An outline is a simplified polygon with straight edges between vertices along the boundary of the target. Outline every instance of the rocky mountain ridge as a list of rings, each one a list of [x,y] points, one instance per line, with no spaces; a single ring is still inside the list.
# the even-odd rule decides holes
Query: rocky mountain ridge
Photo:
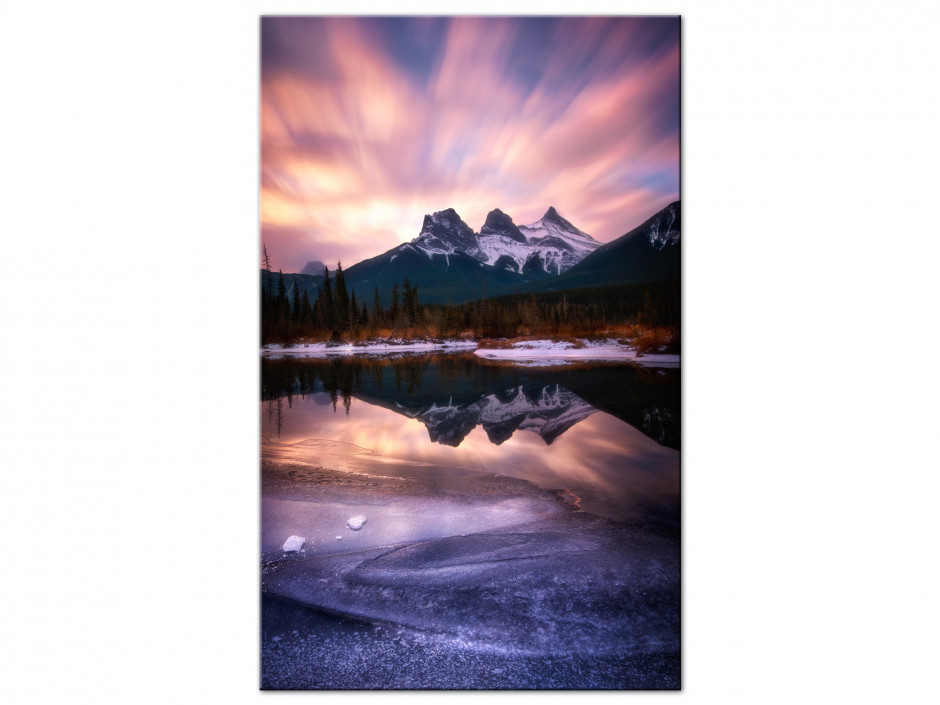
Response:
[[[452,255],[463,253],[484,264],[530,278],[557,275],[568,270],[602,244],[562,217],[554,207],[550,207],[541,219],[529,224],[517,226],[509,215],[497,208],[489,212],[479,233],[474,232],[460,217],[452,207],[426,216],[420,234],[410,242],[433,260],[448,266]]]

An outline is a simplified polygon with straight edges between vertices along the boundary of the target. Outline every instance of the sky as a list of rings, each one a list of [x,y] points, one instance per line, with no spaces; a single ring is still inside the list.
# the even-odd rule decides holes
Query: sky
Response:
[[[538,220],[549,206],[603,243],[615,239],[679,197],[680,69],[679,18],[391,18],[269,17],[261,18],[261,148],[260,201],[261,239],[275,271],[299,272],[310,259],[350,266],[418,236],[425,214],[453,207],[472,229],[479,232],[489,211],[498,207],[520,225]]]

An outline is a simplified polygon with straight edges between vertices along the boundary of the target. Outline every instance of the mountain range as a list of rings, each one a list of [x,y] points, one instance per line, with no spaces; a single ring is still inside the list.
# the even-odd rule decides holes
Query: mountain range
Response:
[[[517,226],[509,215],[498,209],[491,210],[479,232],[474,232],[452,207],[426,216],[416,238],[344,270],[347,289],[356,291],[359,300],[370,303],[377,286],[382,306],[389,306],[392,285],[401,286],[406,277],[418,289],[421,303],[455,304],[511,293],[612,285],[680,277],[680,206],[677,200],[619,238],[603,245],[567,220],[552,206],[535,222]],[[323,280],[323,263],[313,260],[298,274],[283,274],[289,292],[294,286],[303,287],[313,301]],[[262,286],[267,286],[267,273],[262,270]]]
[[[474,233],[452,208],[426,216],[421,232],[410,244],[423,252],[434,262],[446,268],[450,265],[450,257],[462,252],[479,262],[499,270],[520,274],[526,279],[557,275],[571,268],[602,244],[560,216],[554,207],[550,207],[541,219],[528,225],[516,226],[511,217],[498,209],[490,211],[479,233]]]

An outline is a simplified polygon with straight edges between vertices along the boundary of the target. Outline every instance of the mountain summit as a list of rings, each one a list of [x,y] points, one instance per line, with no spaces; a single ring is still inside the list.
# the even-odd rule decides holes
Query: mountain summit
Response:
[[[476,236],[472,229],[464,222],[452,207],[444,210],[425,216],[421,232],[411,243],[431,256],[436,255],[450,255],[456,252],[467,252],[475,247]]]
[[[312,260],[307,262],[303,269],[298,273],[302,274],[322,277],[325,270],[329,267],[319,260]],[[329,270],[332,275],[335,271],[335,269]]]
[[[504,235],[509,238],[518,242],[523,243],[527,242],[526,238],[514,223],[512,218],[498,209],[494,209],[488,213],[486,220],[480,232],[480,236],[493,235]]]
[[[562,217],[560,215],[554,207],[551,205],[542,218],[542,221],[551,222],[562,228],[574,232],[574,231],[581,232],[568,221]]]

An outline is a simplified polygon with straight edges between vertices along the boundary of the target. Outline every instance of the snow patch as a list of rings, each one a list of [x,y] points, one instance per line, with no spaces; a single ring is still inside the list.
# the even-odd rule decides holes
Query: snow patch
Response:
[[[475,351],[476,355],[486,359],[516,361],[557,361],[562,364],[569,361],[608,360],[622,360],[649,367],[661,367],[670,368],[679,367],[680,355],[658,354],[638,355],[636,350],[609,340],[605,342],[579,341],[585,347],[575,347],[573,343],[565,341],[557,342],[549,340],[535,340],[516,343],[511,348],[497,349],[482,348]]]
[[[513,347],[518,349],[533,350],[566,350],[575,348],[574,343],[567,341],[537,340],[532,341],[523,341],[515,343]]]

